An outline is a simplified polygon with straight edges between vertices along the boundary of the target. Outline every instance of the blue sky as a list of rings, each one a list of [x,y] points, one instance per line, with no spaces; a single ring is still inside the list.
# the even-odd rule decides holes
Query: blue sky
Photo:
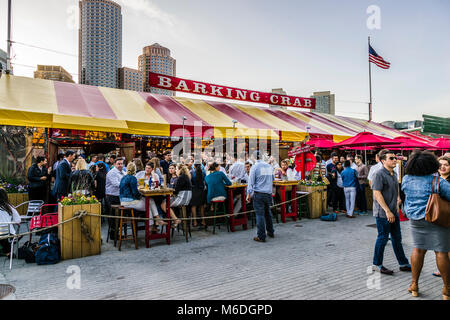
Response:
[[[229,0],[225,1],[205,0],[117,0],[122,5],[123,23],[123,65],[137,69],[137,58],[144,46],[157,42],[171,49],[172,56],[177,59],[177,76],[190,79],[243,88],[265,91],[281,87],[290,95],[309,96],[315,91],[332,91],[336,96],[336,114],[367,119],[367,102],[369,98],[367,37],[371,36],[373,48],[392,65],[388,71],[372,65],[373,119],[380,122],[388,120],[401,121],[421,119],[424,114],[450,117],[450,1],[335,1],[327,0],[307,1]],[[13,0],[13,40],[74,54],[78,54],[77,9],[78,0]],[[78,73],[77,58],[16,45],[14,62],[23,65],[52,64],[61,65],[71,73]],[[380,29],[368,30],[366,22],[370,15],[366,11],[371,4],[380,7]],[[6,49],[6,0],[0,0],[0,48]],[[33,68],[15,65],[15,74],[33,77]]]

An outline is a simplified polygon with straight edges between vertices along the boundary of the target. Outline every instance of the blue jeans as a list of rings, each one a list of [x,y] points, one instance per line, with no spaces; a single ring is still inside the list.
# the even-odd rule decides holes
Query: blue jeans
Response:
[[[402,244],[401,232],[400,227],[400,220],[398,214],[395,214],[395,222],[390,224],[387,218],[382,218],[376,217],[376,223],[378,232],[378,236],[376,241],[374,254],[373,259],[373,265],[382,266],[383,262],[384,250],[389,238],[389,233],[391,236],[392,246],[396,257],[398,262],[400,266],[408,265],[409,264],[408,260],[405,255]]]
[[[345,199],[346,205],[347,215],[352,216],[354,211],[356,195],[356,187],[345,187],[344,189]]]
[[[272,194],[260,193],[255,192],[253,199],[253,206],[255,211],[257,228],[257,235],[261,240],[265,240],[266,236],[266,229],[268,234],[273,235],[274,233],[272,218],[272,214],[270,208],[272,204]]]
[[[359,187],[358,185],[357,190],[356,203],[359,210],[365,212],[367,211],[367,203],[365,189],[366,191],[366,184],[359,184]]]

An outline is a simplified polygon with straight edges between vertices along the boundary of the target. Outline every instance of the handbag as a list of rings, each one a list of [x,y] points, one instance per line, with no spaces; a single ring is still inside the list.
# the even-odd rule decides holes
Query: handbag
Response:
[[[442,199],[439,194],[439,175],[437,178],[437,184],[436,193],[434,188],[436,176],[434,175],[432,185],[432,193],[429,198],[426,208],[425,220],[431,223],[444,227],[449,228],[450,226],[450,202],[445,199]]]

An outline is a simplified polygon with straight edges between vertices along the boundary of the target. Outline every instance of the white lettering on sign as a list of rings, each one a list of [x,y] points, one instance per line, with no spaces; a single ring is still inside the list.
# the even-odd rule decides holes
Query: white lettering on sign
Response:
[[[270,98],[270,102],[273,104],[277,104],[278,102],[278,96],[274,95],[271,95]]]
[[[223,96],[221,92],[220,91],[222,88],[223,90],[223,87],[219,87],[217,86],[211,85],[211,93],[212,95]]]
[[[195,90],[194,88],[193,92],[198,93],[200,92],[199,89],[201,89],[201,94],[202,93],[207,95],[206,86],[207,85],[199,83],[195,82],[194,81]]]
[[[236,90],[236,99],[240,99],[245,100],[246,98],[246,91]]]
[[[289,105],[290,103],[290,98],[288,97],[283,97],[285,96],[281,97],[282,99],[282,100],[281,104],[284,105]]]
[[[302,107],[301,102],[299,98],[296,98],[294,102],[293,106],[297,106],[301,107],[301,105]]]
[[[305,103],[304,106],[307,107],[312,107],[311,100],[309,99],[304,99]]]
[[[260,97],[258,93],[259,92],[251,92],[250,97],[251,100],[254,101],[258,101],[256,102],[260,101]]]
[[[172,87],[171,86],[171,79],[166,77],[160,76],[158,76],[159,80],[160,80],[159,85],[160,86],[168,88]]]
[[[185,81],[184,80],[180,80],[179,84],[178,85],[175,89],[177,90],[181,90],[189,92],[190,90],[187,85]]]
[[[232,93],[232,89],[231,88],[227,88],[227,96],[225,97],[232,98],[233,98],[231,94]]]

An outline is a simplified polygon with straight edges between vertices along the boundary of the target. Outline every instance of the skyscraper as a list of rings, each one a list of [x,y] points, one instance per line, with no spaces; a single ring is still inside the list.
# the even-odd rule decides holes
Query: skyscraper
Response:
[[[167,75],[172,76],[176,76],[176,60],[170,56],[170,50],[162,46],[157,43],[143,48],[143,54],[139,56],[138,61],[138,67],[139,71],[143,72],[145,81],[144,90],[146,92],[161,94],[166,95],[173,96],[175,95],[174,91],[157,88],[149,87],[148,82],[149,72],[153,72]]]
[[[107,0],[80,0],[79,4],[80,10],[79,51],[79,83],[98,86],[117,88],[119,84],[118,70],[122,65],[122,22],[121,7],[113,1]]]

